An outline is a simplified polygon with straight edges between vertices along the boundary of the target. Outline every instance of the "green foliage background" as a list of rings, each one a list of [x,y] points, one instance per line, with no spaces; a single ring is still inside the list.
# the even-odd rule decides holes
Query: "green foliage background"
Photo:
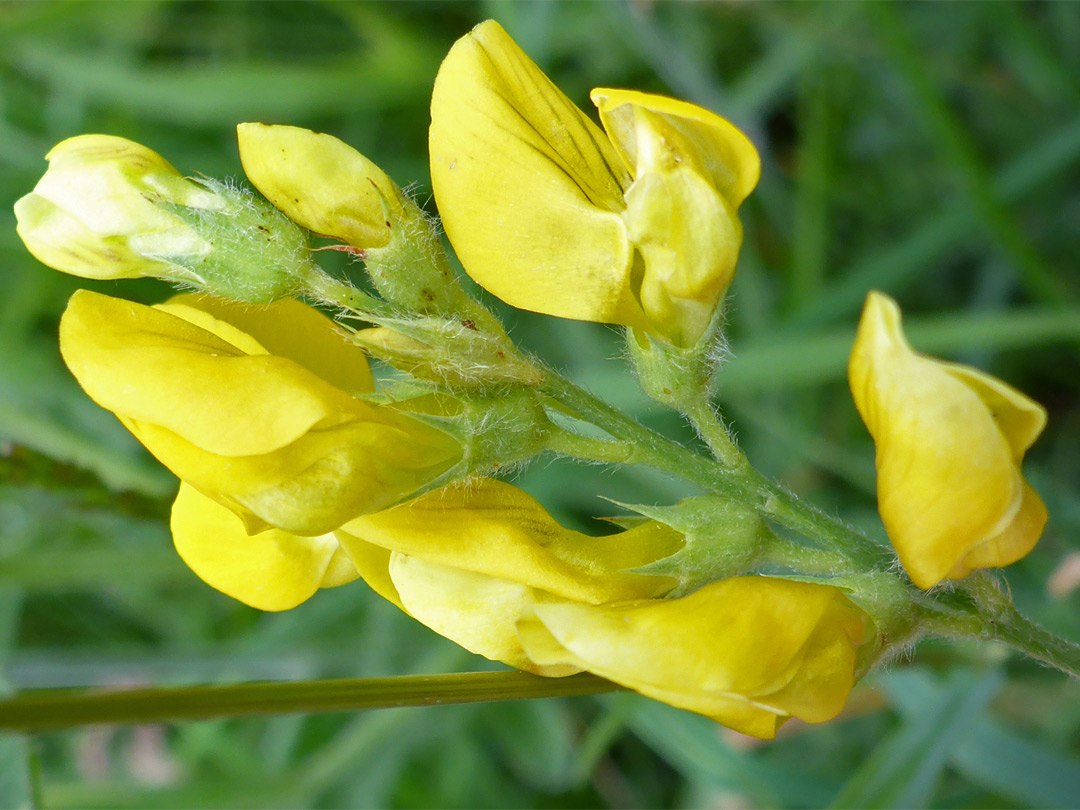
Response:
[[[901,300],[916,348],[980,366],[1029,392],[1050,409],[1051,426],[1030,454],[1026,470],[1050,508],[1051,522],[1037,551],[1007,573],[1016,600],[1031,616],[1080,640],[1080,590],[1062,575],[1080,556],[1080,4],[480,3],[161,3],[6,3],[0,6],[0,674],[8,687],[156,684],[442,672],[491,667],[413,623],[360,585],[328,591],[288,614],[260,614],[199,583],[172,552],[166,520],[175,483],[112,418],[88,401],[60,363],[54,334],[67,296],[80,285],[152,302],[169,294],[156,282],[87,284],[43,268],[26,253],[15,235],[11,204],[35,184],[53,143],[84,131],[114,133],[148,144],[186,173],[240,176],[233,126],[243,120],[296,124],[333,133],[360,149],[427,201],[426,106],[438,62],[454,40],[482,19],[495,16],[571,97],[585,106],[592,86],[626,86],[684,97],[730,117],[750,134],[764,156],[763,182],[743,210],[747,239],[730,303],[732,359],[723,373],[721,401],[753,463],[875,534],[873,450],[845,390],[844,367],[862,297],[876,287]],[[0,806],[87,807],[269,806],[656,807],[986,807],[1075,806],[1080,800],[1080,684],[986,646],[924,644],[910,658],[858,686],[842,719],[819,728],[791,723],[776,743],[755,745],[700,718],[630,695],[312,717],[229,720],[137,729],[93,729],[0,740]],[[610,329],[503,310],[517,339],[650,425],[695,441],[679,419],[644,402],[619,355],[619,335]],[[571,526],[603,531],[590,517],[613,509],[595,495],[633,502],[675,500],[683,490],[663,477],[539,462],[518,480]]]

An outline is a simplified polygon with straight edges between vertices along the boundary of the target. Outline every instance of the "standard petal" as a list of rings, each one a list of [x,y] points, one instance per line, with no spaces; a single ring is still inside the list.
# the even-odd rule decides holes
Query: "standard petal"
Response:
[[[730,122],[705,109],[684,101],[636,91],[596,88],[590,97],[599,110],[602,123],[629,171],[635,176],[656,158],[640,151],[656,144],[655,138],[642,142],[640,127],[643,112],[653,119],[661,118],[667,131],[677,133],[677,138],[668,137],[666,148],[673,149],[680,162],[688,164],[707,177],[733,208],[737,208],[756,186],[760,176],[760,156],[751,141]]]
[[[594,538],[566,529],[555,522],[539,503],[517,487],[489,478],[475,483],[445,487],[388,510],[359,518],[343,526],[343,533],[433,563],[538,588],[559,596],[591,603],[654,597],[668,591],[675,583],[669,578],[631,573],[627,571],[671,555],[682,546],[681,534],[654,522],[617,535]]]
[[[140,422],[162,426],[204,449],[222,455],[255,455],[270,452],[291,443],[323,420],[339,421],[354,410],[354,399],[290,360],[264,354],[254,355],[181,318],[142,305],[81,290],[72,297],[60,325],[61,350],[66,363],[90,397],[105,408]],[[178,408],[178,391],[183,403]]]
[[[566,98],[493,20],[481,24],[455,44],[441,66],[433,92],[429,143],[433,189],[446,232],[466,270],[481,286],[516,307],[569,318],[640,325],[641,316],[630,289],[632,254],[620,215],[630,177],[602,131]]]
[[[168,304],[154,307],[194,322],[190,313],[192,309],[208,314],[218,321],[227,323],[255,340],[267,353],[293,360],[341,390],[353,394],[373,392],[375,386],[365,352],[346,337],[344,331],[332,320],[319,311],[294,299],[283,299],[267,305],[258,306],[235,302],[203,294],[184,294],[173,297]],[[175,304],[190,308],[183,311],[171,309]],[[209,324],[203,327],[214,331]]]
[[[242,123],[237,128],[241,162],[250,181],[271,202],[294,221],[311,231],[340,239],[359,248],[380,247],[389,243],[390,231],[384,205],[392,212],[401,213],[400,191],[384,172],[357,151],[333,136],[291,126],[273,126],[257,123]]]
[[[214,588],[253,607],[269,611],[278,611],[292,608],[307,600],[321,587],[340,585],[356,579],[359,573],[336,564],[339,547],[333,535],[303,538],[274,528],[249,536],[242,523],[231,511],[183,483],[172,510],[171,527],[176,548],[185,563],[202,579]]]
[[[904,567],[918,587],[930,588],[955,570],[969,552],[1005,532],[1016,519],[1025,496],[1017,460],[1044,424],[1040,409],[1017,393],[977,372],[922,356],[911,350],[902,333],[899,307],[884,294],[869,294],[849,364],[849,378],[855,403],[875,442],[877,453],[879,512]]]
[[[359,403],[351,420],[307,432],[290,443],[265,454],[225,457],[197,446],[165,428],[125,418],[124,424],[157,458],[179,477],[227,504],[246,519],[253,531],[270,525],[306,536],[332,531],[356,516],[387,508],[430,482],[455,464],[461,457],[461,446],[449,435],[385,408]]]

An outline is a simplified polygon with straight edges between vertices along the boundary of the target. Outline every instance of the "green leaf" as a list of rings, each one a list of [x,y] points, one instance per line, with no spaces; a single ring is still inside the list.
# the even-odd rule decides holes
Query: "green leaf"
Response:
[[[976,720],[962,740],[958,741],[950,755],[950,765],[974,783],[1025,806],[1042,807],[1069,807],[1074,805],[1080,793],[1080,761],[1031,742],[994,719],[984,717]],[[889,690],[890,699],[907,716],[917,715],[940,689],[928,672],[913,668],[893,676]]]
[[[518,777],[526,783],[553,793],[569,788],[576,775],[573,769],[574,732],[571,715],[564,701],[524,701],[502,704],[487,708],[482,717],[500,752]]]
[[[672,708],[656,702],[643,700],[629,723],[631,730],[689,780],[701,783],[718,791],[735,791],[746,796],[754,806],[776,807],[787,806],[824,806],[835,787],[813,775],[796,773],[757,759],[751,751],[740,751],[725,741],[722,727],[707,718]]]
[[[930,803],[941,774],[956,743],[968,734],[980,713],[1000,687],[1003,677],[995,671],[979,677],[958,675],[943,689],[921,703],[918,712],[903,718],[900,727],[876,747],[835,798],[832,806],[836,808],[900,808],[926,806]],[[888,692],[902,691],[909,686],[904,679],[887,677],[882,680]]]
[[[0,807],[15,810],[36,807],[33,753],[26,737],[14,734],[0,734]],[[0,694],[10,691],[4,675],[10,650],[14,648],[22,605],[22,592],[15,588],[0,588]]]

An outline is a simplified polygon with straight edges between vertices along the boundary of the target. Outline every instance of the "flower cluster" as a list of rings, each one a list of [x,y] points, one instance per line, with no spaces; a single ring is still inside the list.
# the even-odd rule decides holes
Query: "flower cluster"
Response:
[[[294,127],[241,124],[237,131],[242,167],[265,200],[215,181],[190,181],[146,147],[103,135],[80,136],[57,145],[39,187],[16,205],[20,234],[34,255],[60,270],[92,278],[155,276],[202,290],[150,307],[86,291],[74,294],[59,328],[63,358],[91,399],[114,413],[181,482],[170,524],[178,552],[199,578],[260,610],[291,609],[318,591],[359,579],[420,622],[478,654],[548,677],[587,671],[755,736],[770,738],[789,716],[817,723],[838,715],[852,686],[887,650],[917,634],[857,585],[857,565],[799,566],[817,551],[776,536],[766,527],[774,499],[750,473],[725,467],[731,454],[671,469],[717,492],[670,507],[641,507],[620,533],[594,538],[562,527],[529,494],[492,476],[543,451],[664,466],[655,436],[586,408],[536,362],[517,350],[493,315],[458,285],[427,216],[372,162],[334,137]],[[430,137],[432,182],[445,230],[467,273],[483,287],[514,306],[563,317],[625,325],[631,342],[649,341],[702,360],[720,334],[723,299],[733,275],[743,233],[736,210],[758,182],[759,158],[751,142],[728,121],[686,102],[624,90],[594,90],[602,130],[569,101],[495,22],[486,22],[455,44],[435,80]],[[1033,547],[1047,518],[1041,501],[1020,475],[1019,462],[1046,422],[1043,409],[1006,385],[977,371],[915,355],[904,340],[897,305],[876,292],[868,300],[849,368],[855,402],[877,444],[880,512],[903,565],[918,588],[1019,559]],[[309,231],[363,260],[377,298],[321,272],[311,259]],[[559,426],[570,417],[589,422],[591,412],[613,441],[596,440]],[[375,328],[359,329],[330,319],[297,297],[332,305]],[[396,367],[398,376],[377,392],[367,356]],[[652,375],[666,371],[638,366],[646,391]],[[694,478],[702,463],[719,472]]]

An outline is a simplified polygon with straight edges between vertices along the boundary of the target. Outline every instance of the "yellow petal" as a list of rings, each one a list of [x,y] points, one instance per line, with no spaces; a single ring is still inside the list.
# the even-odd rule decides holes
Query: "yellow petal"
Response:
[[[635,180],[626,193],[627,210],[624,215],[631,243],[641,252],[644,266],[637,295],[653,332],[680,346],[691,346],[702,336],[733,277],[743,233],[736,209],[757,182],[761,164],[754,148],[747,138],[726,120],[687,102],[630,91],[597,89],[591,94],[606,129]]]
[[[682,546],[682,536],[669,527],[652,522],[617,535],[594,538],[566,529],[555,522],[539,503],[517,487],[489,478],[464,486],[447,486],[389,510],[359,518],[343,527],[342,543],[349,547],[348,535],[425,561],[533,587],[571,599],[593,603],[652,597],[669,591],[675,583],[671,578],[630,573],[626,571],[671,555]]]
[[[706,330],[720,299],[732,280],[742,238],[741,224],[729,203],[698,174],[683,166],[677,166],[667,171],[643,173],[625,195],[628,206],[625,217],[631,241],[641,253],[644,265],[638,294],[651,331],[679,346],[693,346]]]
[[[1001,382],[973,370],[919,355],[909,347],[902,332],[899,307],[886,295],[869,294],[848,368],[854,401],[875,442],[877,453],[879,512],[898,555],[916,585],[928,589],[955,571],[964,569],[963,560],[973,550],[991,543],[1016,523],[1026,497],[1018,462],[1046,421],[1041,407]],[[1022,541],[1009,536],[1003,544],[1013,550],[999,555],[986,549],[971,559],[1003,559],[1034,545],[1038,535],[1032,504],[1024,508]]]
[[[493,20],[481,24],[455,44],[441,66],[433,92],[429,143],[433,189],[446,232],[466,271],[484,288],[516,307],[568,318],[640,325],[641,315],[630,289],[632,253],[620,215],[629,176],[603,132],[566,98]]]
[[[389,565],[392,552],[374,545],[361,542],[349,537],[350,542],[346,554],[361,577],[374,592],[407,613],[389,573]],[[341,542],[340,532],[334,534]]]
[[[733,208],[737,208],[756,186],[760,176],[760,158],[751,141],[730,122],[705,109],[684,101],[635,91],[597,88],[590,95],[600,114],[602,123],[629,171],[635,176],[644,168],[656,167],[658,143],[657,137],[642,138],[642,121],[662,121],[664,125],[652,124],[650,128],[665,135],[664,151],[709,179]]]
[[[86,278],[103,279],[116,279],[168,274],[170,267],[164,263],[148,259],[134,252],[123,238],[104,237],[94,232],[73,215],[36,193],[31,193],[20,199],[14,206],[18,234],[31,254],[41,262],[60,271]]]
[[[976,369],[956,364],[940,362],[942,368],[973,391],[983,402],[1011,448],[1014,460],[1019,464],[1024,455],[1045,428],[1048,415],[1043,407],[1012,387],[999,380]]]
[[[373,380],[365,352],[353,343],[336,323],[317,310],[294,299],[283,299],[267,305],[256,306],[228,301],[208,295],[183,294],[173,297],[167,305],[159,305],[154,308],[171,312],[170,306],[179,304],[190,308],[178,316],[194,322],[192,310],[211,316],[218,322],[225,322],[256,341],[268,353],[292,360],[338,388],[352,394],[373,392]],[[204,327],[213,330],[211,321]]]
[[[393,212],[401,213],[400,191],[384,172],[353,148],[329,135],[291,126],[273,126],[257,123],[242,123],[237,128],[240,156],[245,172],[252,183],[266,198],[295,222],[314,232],[334,237],[360,248],[380,247],[388,243],[391,234],[383,204]]]
[[[172,510],[171,526],[175,545],[181,557],[199,577],[216,589],[253,607],[269,611],[286,610],[306,601],[321,587],[331,587],[355,580],[359,574],[341,563],[338,544],[333,535],[302,537],[273,529],[249,536],[240,520],[230,511],[183,483]]]
[[[60,325],[61,351],[67,364],[88,394],[101,406],[138,421],[163,426],[200,447],[222,455],[251,455],[267,453],[289,444],[323,420],[337,421],[353,407],[353,399],[290,360],[266,355],[248,355],[234,345],[178,317],[142,305],[81,290],[73,295]],[[178,391],[184,400],[178,407]]]
[[[745,733],[770,738],[785,717],[796,716],[817,723],[839,714],[854,681],[858,647],[873,640],[870,620],[833,587],[764,577],[741,577],[715,582],[683,598],[594,606],[571,602],[539,599],[534,608],[537,622],[521,621],[518,631],[527,655],[543,665],[572,664],[673,705],[702,713]]]
[[[334,530],[355,516],[389,507],[449,469],[461,456],[461,446],[445,433],[385,409],[361,403],[369,418],[308,432],[289,444],[263,455],[223,456],[204,450],[165,428],[128,419],[121,420],[155,457],[182,479],[215,496],[221,502],[260,519],[249,524],[255,529],[266,523],[299,534],[316,534]]]
[[[531,589],[522,584],[446,566],[393,552],[389,568],[392,579],[406,611],[423,624],[472,652],[517,668],[551,677],[559,677],[576,673],[580,668],[561,664],[550,667],[538,666],[526,656],[518,639],[516,621],[531,605]]]
[[[1045,506],[1036,492],[1024,481],[1021,506],[1011,523],[999,534],[971,548],[949,574],[950,578],[962,578],[975,569],[1006,566],[1026,556],[1034,547],[1040,538],[1048,518]]]

